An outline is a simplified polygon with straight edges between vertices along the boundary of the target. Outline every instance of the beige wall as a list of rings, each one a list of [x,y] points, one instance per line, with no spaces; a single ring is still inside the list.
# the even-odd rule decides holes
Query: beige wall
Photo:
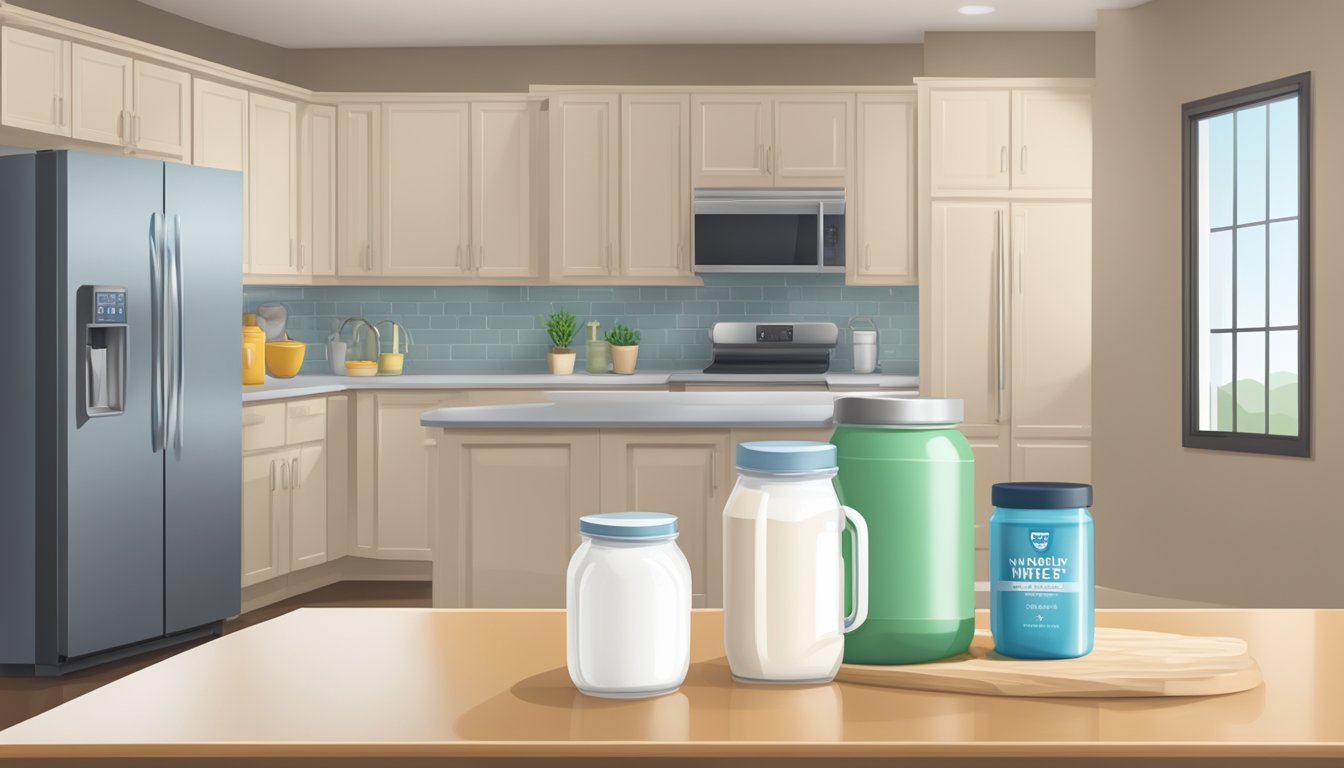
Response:
[[[1335,135],[1344,118],[1344,52],[1337,35],[1344,26],[1344,4],[1335,0],[1159,0],[1130,10],[1103,12],[1098,29],[1094,135],[1094,459],[1097,583],[1121,589],[1237,605],[1344,607],[1344,400],[1335,395],[1344,388],[1344,303],[1331,299],[1344,283],[1344,216],[1344,148]],[[1308,460],[1182,449],[1181,442],[1181,104],[1304,71],[1314,71],[1313,159],[1314,407],[1314,458]]]
[[[923,72],[925,76],[952,77],[1092,77],[1094,73],[1094,34],[1090,32],[929,32],[924,35]]]

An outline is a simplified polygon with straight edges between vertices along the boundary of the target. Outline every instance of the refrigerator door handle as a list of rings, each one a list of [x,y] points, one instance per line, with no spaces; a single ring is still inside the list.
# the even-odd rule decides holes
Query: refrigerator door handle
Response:
[[[175,427],[175,447],[180,452],[184,446],[184,355],[185,321],[182,268],[182,229],[180,216],[174,216],[174,264],[173,268],[174,282],[173,293],[176,316],[173,395]]]
[[[167,439],[166,428],[166,411],[164,407],[164,344],[163,267],[159,233],[159,214],[151,213],[148,239],[150,267],[151,309],[151,411],[152,450],[157,453],[164,450]]]

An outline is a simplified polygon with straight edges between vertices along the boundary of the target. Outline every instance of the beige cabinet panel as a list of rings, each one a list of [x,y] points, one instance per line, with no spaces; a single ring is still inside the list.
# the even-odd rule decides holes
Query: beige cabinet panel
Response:
[[[377,396],[375,436],[376,466],[376,511],[373,534],[376,552],[383,557],[411,560],[430,560],[432,519],[437,470],[433,463],[436,446],[431,431],[419,425],[422,412],[445,404],[444,397],[437,395],[381,395]]]
[[[533,246],[532,217],[532,134],[531,105],[524,101],[512,102],[481,102],[471,104],[471,245],[468,262],[473,273],[482,277],[538,277],[540,273],[539,257]]]
[[[689,96],[682,94],[626,94],[621,97],[621,272],[630,276],[671,277],[690,275],[690,113]]]
[[[725,186],[729,187],[772,186],[774,182],[767,165],[772,137],[772,101],[768,96],[747,94],[694,94],[691,98],[692,129],[692,182],[695,187]]]
[[[291,492],[289,564],[293,572],[328,560],[327,549],[328,531],[327,510],[328,472],[326,446],[321,441],[303,445],[289,452]]]
[[[1012,378],[1014,428],[1047,428],[1087,434],[1091,424],[1091,204],[1086,202],[1013,204],[1012,208],[1013,262],[1015,289],[1012,316],[1013,365]]]
[[[936,201],[932,203],[930,300],[931,304],[931,350],[929,364],[930,395],[963,399],[965,411],[963,424],[970,426],[1000,425],[1008,420],[1007,368],[1010,352],[1007,323],[1010,303],[1005,242],[1009,224],[1007,204]]]
[[[468,254],[470,230],[469,105],[464,103],[383,104],[382,165],[382,233],[381,274],[389,276],[461,276],[470,272]]]
[[[619,99],[615,94],[559,95],[550,101],[550,254],[552,278],[605,277],[617,273],[619,156],[618,125]]]
[[[4,27],[0,32],[0,125],[70,137],[71,42],[61,40],[10,27]]]
[[[602,431],[601,436],[601,507],[603,512],[642,511],[664,512],[678,516],[679,532],[677,543],[691,564],[693,607],[718,607],[722,605],[722,512],[733,484],[731,440],[727,431],[703,430],[683,431],[660,430],[644,432]]]
[[[930,179],[933,195],[946,191],[971,190],[1007,190],[1010,185],[1010,91],[1004,90],[934,89],[930,94]]]
[[[475,432],[441,432],[439,436],[442,502],[434,565],[433,604],[437,607],[518,608],[562,608],[565,604],[566,568],[578,544],[578,517],[596,512],[599,506],[599,440],[596,431],[528,430],[487,430]]]
[[[1031,439],[1015,441],[1013,481],[1047,481],[1091,483],[1091,440],[1067,440]]]
[[[1013,90],[1012,95],[1012,117],[1013,153],[1012,185],[1014,189],[1038,190],[1090,194],[1092,163],[1092,101],[1089,91],[1031,90]]]
[[[320,105],[306,105],[301,109],[300,138],[299,240],[297,255],[298,269],[303,274],[334,275],[336,271],[336,115],[335,107]]]
[[[133,93],[133,60],[129,57],[75,43],[71,48],[71,136],[76,139],[115,145],[129,144],[132,127]]]
[[[1012,457],[1005,427],[996,434],[985,434],[978,436],[973,431],[966,436],[974,457],[974,502],[975,548],[988,549],[988,523],[994,509],[992,502],[992,486],[997,483],[1008,482],[1015,479],[1011,473]]]
[[[133,66],[134,86],[134,101],[130,140],[132,147],[138,152],[152,153],[187,162],[191,161],[191,144],[192,138],[190,125],[192,88],[190,75],[185,72],[137,60]]]
[[[298,275],[296,251],[297,221],[297,112],[296,103],[252,93],[249,100],[248,222],[247,229],[249,273],[255,275]]]
[[[245,172],[247,159],[248,113],[248,94],[246,90],[195,78],[192,84],[192,160],[195,165]]]
[[[856,189],[852,201],[854,237],[850,239],[848,264],[850,277],[855,282],[912,283],[916,277],[915,212],[915,131],[914,126],[915,94],[860,94],[857,99],[857,138]]]
[[[281,541],[281,534],[287,530],[289,501],[286,479],[287,471],[283,467],[290,452],[281,451],[243,455],[242,463],[242,586],[248,586],[283,574],[287,570],[288,554],[287,544]]]
[[[854,97],[848,94],[817,94],[780,95],[773,99],[774,115],[774,140],[771,154],[767,154],[767,170],[774,176],[776,186],[831,184],[843,186],[848,175],[851,134],[853,121]]]
[[[378,104],[338,105],[337,112],[337,273],[342,276],[379,275],[380,221],[381,108]]]

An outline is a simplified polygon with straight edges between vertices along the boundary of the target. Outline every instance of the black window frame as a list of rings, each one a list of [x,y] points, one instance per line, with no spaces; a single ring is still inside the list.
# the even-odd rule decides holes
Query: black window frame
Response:
[[[1311,139],[1311,72],[1306,72],[1182,105],[1183,333],[1183,447],[1296,457],[1311,457],[1311,276],[1310,175],[1312,150]],[[1294,436],[1232,432],[1199,430],[1199,343],[1198,312],[1199,292],[1198,253],[1199,234],[1198,121],[1293,95],[1298,96],[1298,241],[1298,436]],[[1234,364],[1233,414],[1238,406],[1234,386],[1238,375]],[[1233,193],[1235,224],[1236,189]],[[1265,415],[1268,429],[1269,410]],[[1266,328],[1269,319],[1266,305]]]

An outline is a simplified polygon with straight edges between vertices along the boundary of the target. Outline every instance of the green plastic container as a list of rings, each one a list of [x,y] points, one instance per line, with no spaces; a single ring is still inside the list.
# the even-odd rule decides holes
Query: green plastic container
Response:
[[[936,660],[967,651],[974,633],[974,463],[971,447],[955,426],[963,418],[961,400],[872,396],[839,398],[836,402],[836,428],[831,441],[837,447],[839,472],[834,481],[841,503],[854,508],[866,519],[869,531],[868,619],[862,626],[845,636],[844,662],[858,664],[906,664]],[[847,571],[850,566],[850,543],[846,536],[844,554]],[[851,595],[846,587],[847,611]]]

